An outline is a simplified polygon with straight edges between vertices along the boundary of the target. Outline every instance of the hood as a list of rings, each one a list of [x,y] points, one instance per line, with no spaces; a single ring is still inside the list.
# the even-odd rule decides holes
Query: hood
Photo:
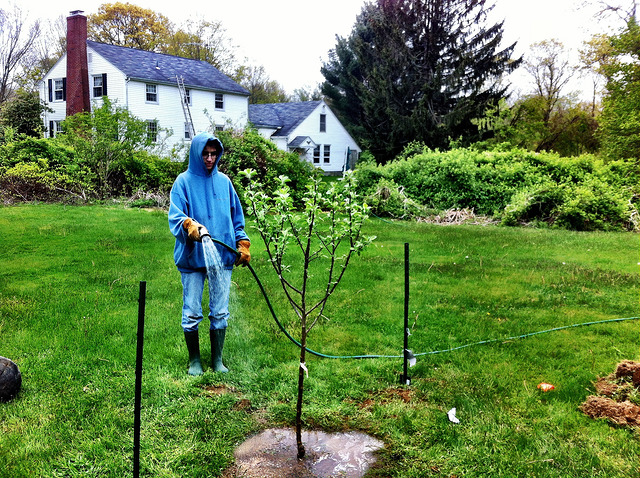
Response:
[[[218,165],[224,152],[223,146],[220,140],[212,134],[207,132],[196,134],[191,143],[189,157],[188,171],[199,176],[207,176],[216,173],[218,168]],[[205,166],[202,157],[202,153],[206,144],[209,140],[216,142],[221,152],[217,159],[211,172],[208,171]]]

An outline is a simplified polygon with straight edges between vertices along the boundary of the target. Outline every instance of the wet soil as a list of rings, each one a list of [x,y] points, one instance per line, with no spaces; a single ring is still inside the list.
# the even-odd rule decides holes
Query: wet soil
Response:
[[[385,445],[381,442],[363,433],[355,432],[329,433],[318,431],[303,431],[302,438],[306,452],[305,459],[298,460],[295,433],[294,429],[268,429],[249,439],[239,446],[234,453],[236,464],[224,474],[225,478],[357,478],[361,478],[375,461],[374,452]]]

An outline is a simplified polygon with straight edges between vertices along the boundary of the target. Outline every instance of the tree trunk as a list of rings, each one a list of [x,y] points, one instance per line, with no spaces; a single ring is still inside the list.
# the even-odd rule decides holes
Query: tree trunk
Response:
[[[305,452],[304,444],[302,442],[302,411],[304,388],[305,369],[303,368],[303,364],[305,364],[306,350],[306,338],[307,332],[306,327],[306,323],[303,323],[302,327],[300,361],[298,383],[298,389],[296,409],[296,431],[297,453],[297,458],[300,459],[304,458]]]

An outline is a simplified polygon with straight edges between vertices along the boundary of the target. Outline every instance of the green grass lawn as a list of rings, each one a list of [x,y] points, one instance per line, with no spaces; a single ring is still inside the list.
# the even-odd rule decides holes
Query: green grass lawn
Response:
[[[638,431],[587,418],[578,408],[594,390],[594,381],[613,372],[618,361],[639,359],[639,322],[632,320],[569,328],[519,339],[503,339],[569,325],[638,316],[638,235],[627,233],[579,233],[555,230],[393,223],[371,219],[364,231],[379,238],[360,256],[355,258],[326,311],[327,321],[311,332],[309,348],[329,355],[402,355],[404,303],[404,242],[410,243],[410,349],[419,355],[409,388],[398,385],[403,360],[392,358],[352,360],[309,357],[303,417],[308,428],[332,431],[361,430],[385,442],[371,477],[639,477],[640,448]],[[233,317],[225,348],[227,376],[210,372],[208,338],[201,334],[205,376],[188,377],[186,349],[180,324],[181,282],[172,260],[173,239],[168,230],[166,213],[117,207],[74,207],[39,205],[0,208],[0,355],[14,359],[23,373],[23,390],[16,400],[0,405],[0,477],[124,477],[132,474],[135,365],[139,281],[147,281],[141,441],[141,475],[152,477],[217,477],[232,463],[234,447],[263,428],[294,425],[298,350],[276,327],[249,269],[235,271],[231,305]],[[278,314],[295,337],[295,325],[255,231],[252,235],[253,264]],[[555,391],[543,393],[535,387],[542,381],[555,384]],[[449,423],[446,412],[455,406],[460,424]],[[494,342],[436,354],[440,351],[486,340]]]

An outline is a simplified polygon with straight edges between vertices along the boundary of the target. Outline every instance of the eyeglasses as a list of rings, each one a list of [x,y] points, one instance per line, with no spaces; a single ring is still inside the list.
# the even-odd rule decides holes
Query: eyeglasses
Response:
[[[211,157],[214,158],[218,156],[218,152],[216,151],[212,152],[203,152],[202,155],[203,158]]]

